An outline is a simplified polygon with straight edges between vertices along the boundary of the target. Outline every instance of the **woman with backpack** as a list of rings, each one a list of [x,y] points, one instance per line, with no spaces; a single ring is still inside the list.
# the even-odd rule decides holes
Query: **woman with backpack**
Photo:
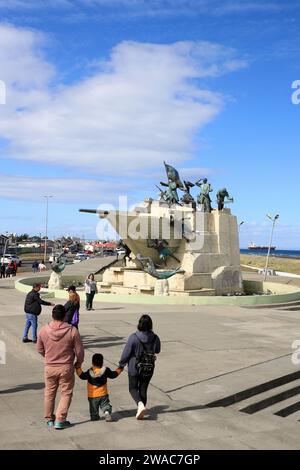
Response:
[[[120,360],[119,367],[123,369],[128,364],[129,391],[133,399],[137,405],[137,412],[136,417],[139,421],[143,419],[146,411],[147,397],[147,391],[154,372],[155,366],[156,354],[159,354],[161,350],[161,345],[159,337],[153,331],[153,324],[150,315],[143,315],[140,319],[138,324],[137,331],[130,336],[124,349]]]
[[[78,329],[79,320],[80,298],[77,292],[76,291],[76,287],[74,286],[70,286],[67,290],[69,293],[69,298],[68,302],[64,305],[64,307],[66,311],[65,322],[66,322],[74,326]]]

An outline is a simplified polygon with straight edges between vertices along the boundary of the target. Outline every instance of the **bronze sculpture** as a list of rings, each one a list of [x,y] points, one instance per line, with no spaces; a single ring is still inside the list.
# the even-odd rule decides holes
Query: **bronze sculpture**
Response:
[[[166,200],[170,205],[175,204],[179,204],[179,197],[177,191],[177,189],[183,189],[184,191],[184,186],[181,180],[178,172],[175,168],[170,165],[169,165],[164,162],[165,167],[168,179],[168,183],[160,182],[161,185],[168,188],[168,189],[165,193]]]
[[[217,194],[218,210],[221,211],[224,209],[225,202],[225,198],[227,198],[227,201],[230,202],[234,202],[234,199],[231,197],[230,196],[226,188],[222,188],[224,189],[219,190]]]
[[[198,204],[202,205],[203,207],[204,212],[208,212],[211,213],[212,209],[210,194],[213,190],[210,183],[209,184],[207,178],[204,179],[201,179],[195,183],[200,189],[201,191],[197,199]]]
[[[181,202],[185,204],[190,204],[190,202],[193,206],[193,208],[196,204],[194,199],[190,192],[191,188],[192,188],[196,185],[188,181],[184,181],[184,190],[183,188],[184,194],[181,199]]]
[[[157,271],[153,261],[151,258],[147,257],[142,257],[140,253],[138,253],[136,257],[136,258],[142,267],[143,270],[153,277],[160,280],[165,280],[170,278],[178,274],[184,273],[184,271],[180,268],[175,269],[177,270],[171,271],[160,271],[162,272]]]
[[[51,264],[51,268],[54,273],[59,274],[65,269],[66,265],[66,260],[63,254],[61,254],[57,259],[56,261]]]

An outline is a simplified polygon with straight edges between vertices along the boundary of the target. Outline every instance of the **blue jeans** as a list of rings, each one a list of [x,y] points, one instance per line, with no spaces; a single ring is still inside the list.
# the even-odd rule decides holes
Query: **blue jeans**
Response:
[[[23,338],[27,338],[30,327],[31,325],[32,327],[32,340],[35,341],[37,340],[37,335],[38,319],[37,315],[32,314],[30,313],[26,313],[26,322],[24,331]]]

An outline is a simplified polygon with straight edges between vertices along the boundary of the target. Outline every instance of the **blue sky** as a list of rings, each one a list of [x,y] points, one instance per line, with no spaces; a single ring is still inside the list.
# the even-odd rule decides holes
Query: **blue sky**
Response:
[[[300,249],[300,222],[298,212],[298,177],[300,166],[298,155],[298,133],[300,118],[300,107],[292,104],[292,82],[300,78],[300,6],[298,1],[246,0],[165,0],[52,0],[0,0],[0,79],[6,83],[6,105],[0,105],[0,195],[1,231],[44,233],[44,194],[54,194],[49,213],[50,235],[70,234],[95,238],[97,221],[91,216],[77,213],[80,207],[96,208],[100,204],[116,203],[119,195],[128,195],[130,205],[156,193],[154,185],[164,178],[162,160],[167,160],[193,181],[207,174],[215,190],[226,185],[236,201],[232,207],[239,219],[246,222],[241,231],[241,244],[244,248],[251,241],[267,243],[270,225],[265,216],[267,212],[280,213],[281,217],[275,237],[277,247]]]

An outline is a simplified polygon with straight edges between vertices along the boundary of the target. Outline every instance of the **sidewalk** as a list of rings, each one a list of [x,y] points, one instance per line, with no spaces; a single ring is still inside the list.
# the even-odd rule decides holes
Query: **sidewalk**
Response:
[[[109,367],[114,368],[129,334],[134,331],[140,314],[149,313],[153,318],[155,329],[162,340],[162,353],[158,359],[156,372],[149,391],[150,418],[141,423],[135,420],[135,406],[128,392],[126,372],[120,378],[110,381],[109,386],[116,422],[112,423],[90,423],[85,382],[76,380],[75,393],[69,417],[74,426],[62,432],[47,429],[43,421],[43,363],[33,344],[22,344],[21,339],[24,323],[23,303],[24,296],[12,288],[13,280],[4,280],[0,284],[0,333],[7,346],[7,365],[0,365],[0,449],[255,449],[299,449],[299,411],[284,418],[275,415],[276,412],[299,401],[296,395],[291,396],[289,391],[299,386],[300,378],[284,384],[246,398],[239,394],[244,390],[299,371],[291,362],[291,345],[294,340],[300,339],[299,312],[284,312],[273,310],[259,311],[228,307],[205,307],[147,306],[129,305],[109,304],[96,304],[94,312],[81,311],[80,328],[86,352],[85,368],[89,367],[93,352],[102,352]],[[240,401],[225,407],[205,408],[207,404],[233,394],[240,396]],[[257,404],[262,399],[267,399],[267,407],[251,415],[240,411],[250,404]],[[40,321],[40,326],[50,320],[50,308],[44,306]],[[290,397],[273,404],[269,399],[279,394],[283,389]]]

